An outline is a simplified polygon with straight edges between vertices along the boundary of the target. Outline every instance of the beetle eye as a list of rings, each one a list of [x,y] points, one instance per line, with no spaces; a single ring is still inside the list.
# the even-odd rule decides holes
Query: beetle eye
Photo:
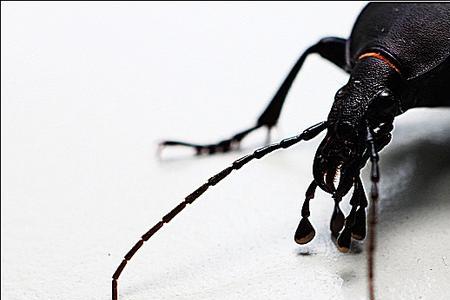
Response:
[[[336,93],[335,98],[342,97],[344,94],[344,87],[340,88]]]
[[[378,92],[370,106],[371,116],[377,116],[377,119],[382,119],[386,117],[392,117],[399,114],[399,108],[398,103],[395,98],[391,90],[386,88]]]
[[[394,96],[391,90],[386,88],[378,92],[373,102],[374,106],[379,107],[377,108],[390,107],[394,105],[395,105],[395,101]]]
[[[384,89],[382,90],[378,93],[378,97],[382,99],[394,98],[393,97],[393,96],[392,92],[388,89]]]

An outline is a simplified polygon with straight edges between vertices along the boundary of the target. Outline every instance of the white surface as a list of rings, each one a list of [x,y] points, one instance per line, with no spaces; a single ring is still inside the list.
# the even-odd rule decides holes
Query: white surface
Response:
[[[1,295],[3,299],[110,299],[110,278],[123,256],[145,231],[204,180],[244,153],[235,153],[206,158],[192,158],[177,150],[166,154],[176,158],[159,162],[154,155],[156,142],[164,137],[209,142],[229,135],[252,124],[300,53],[319,38],[331,35],[347,37],[362,3],[167,4],[133,3],[2,3],[2,93]],[[317,236],[310,244],[302,248],[293,242],[293,234],[299,220],[301,201],[311,177],[311,164],[319,138],[249,165],[212,189],[163,230],[135,256],[122,275],[120,282],[122,299],[366,299],[365,247],[359,254],[340,254],[329,239],[328,225],[333,203],[328,195],[319,191],[310,206]],[[423,110],[409,111],[397,120],[393,143],[381,154],[382,196],[376,271],[379,299],[447,299],[450,288],[449,194],[450,166],[449,110]],[[346,82],[347,76],[331,64],[311,56],[295,83],[287,101],[275,139],[294,134],[311,124],[326,118],[335,91]],[[251,137],[245,149],[249,150],[265,139],[262,132]]]

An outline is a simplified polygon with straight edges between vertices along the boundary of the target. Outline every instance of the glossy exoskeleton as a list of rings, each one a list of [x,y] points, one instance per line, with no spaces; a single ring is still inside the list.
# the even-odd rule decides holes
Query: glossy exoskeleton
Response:
[[[306,192],[306,198],[301,211],[301,220],[294,237],[297,243],[304,244],[314,239],[315,231],[308,219],[310,214],[309,203],[317,187],[332,195],[335,206],[329,227],[340,251],[349,251],[352,239],[361,240],[366,237],[366,209],[368,203],[360,178],[360,170],[371,160],[371,208],[369,212],[369,233],[368,258],[369,294],[371,300],[375,299],[373,273],[373,256],[375,237],[374,229],[378,196],[378,182],[380,178],[378,167],[378,154],[390,141],[394,118],[412,108],[425,107],[450,106],[450,3],[371,3],[366,6],[359,16],[348,39],[329,37],[308,48],[300,57],[254,126],[218,143],[204,145],[175,141],[164,141],[161,146],[181,145],[194,148],[198,155],[226,152],[236,149],[243,138],[256,129],[263,127],[269,130],[277,124],[285,99],[294,80],[308,55],[317,53],[350,74],[350,79],[337,93],[327,120],[310,127],[298,135],[264,147],[235,161],[231,165],[215,175],[189,195],[146,233],[142,237],[126,255],[113,275],[112,286],[112,300],[118,299],[117,281],[126,264],[142,245],[161,228],[208,189],[253,159],[258,159],[275,150],[292,146],[302,140],[310,140],[326,129],[326,135],[316,152],[313,165],[313,180]],[[339,206],[341,200],[353,187],[353,194],[350,201],[351,209],[349,215],[345,217]]]

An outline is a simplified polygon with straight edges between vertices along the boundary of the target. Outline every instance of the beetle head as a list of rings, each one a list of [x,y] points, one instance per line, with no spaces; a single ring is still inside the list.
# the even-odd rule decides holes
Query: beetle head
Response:
[[[328,117],[328,129],[327,134],[318,149],[314,161],[313,171],[315,180],[321,189],[339,197],[344,196],[350,189],[367,159],[366,153],[366,131],[367,125],[375,129],[386,123],[392,123],[395,116],[401,113],[400,104],[391,87],[398,86],[398,74],[381,61],[371,59],[367,59],[356,65],[349,82],[336,93],[334,102]]]

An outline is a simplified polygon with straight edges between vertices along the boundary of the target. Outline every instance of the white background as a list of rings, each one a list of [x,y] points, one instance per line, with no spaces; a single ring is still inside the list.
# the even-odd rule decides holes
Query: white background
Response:
[[[155,158],[156,143],[165,137],[202,142],[217,141],[253,124],[289,69],[304,49],[324,36],[346,36],[364,3],[21,3],[2,2],[1,19],[1,126],[1,184],[1,299],[110,299],[110,278],[123,256],[142,234],[183,198],[210,176],[264,141],[264,132],[255,133],[246,141],[242,152],[195,159],[181,149],[166,151],[163,162]],[[319,191],[311,204],[313,222],[318,234],[310,244],[301,248],[292,241],[304,193],[311,179],[311,164],[319,138],[251,164],[210,190],[142,248],[123,272],[119,287],[123,299],[366,299],[366,252],[362,244],[354,254],[339,254],[330,238],[328,224],[333,204],[328,194]],[[382,187],[376,275],[379,299],[447,299],[450,286],[450,200],[450,124],[449,109],[417,109],[397,118],[393,141],[381,155]],[[347,81],[347,74],[314,55],[306,63],[288,98],[274,139],[292,135],[327,116],[335,91]]]

